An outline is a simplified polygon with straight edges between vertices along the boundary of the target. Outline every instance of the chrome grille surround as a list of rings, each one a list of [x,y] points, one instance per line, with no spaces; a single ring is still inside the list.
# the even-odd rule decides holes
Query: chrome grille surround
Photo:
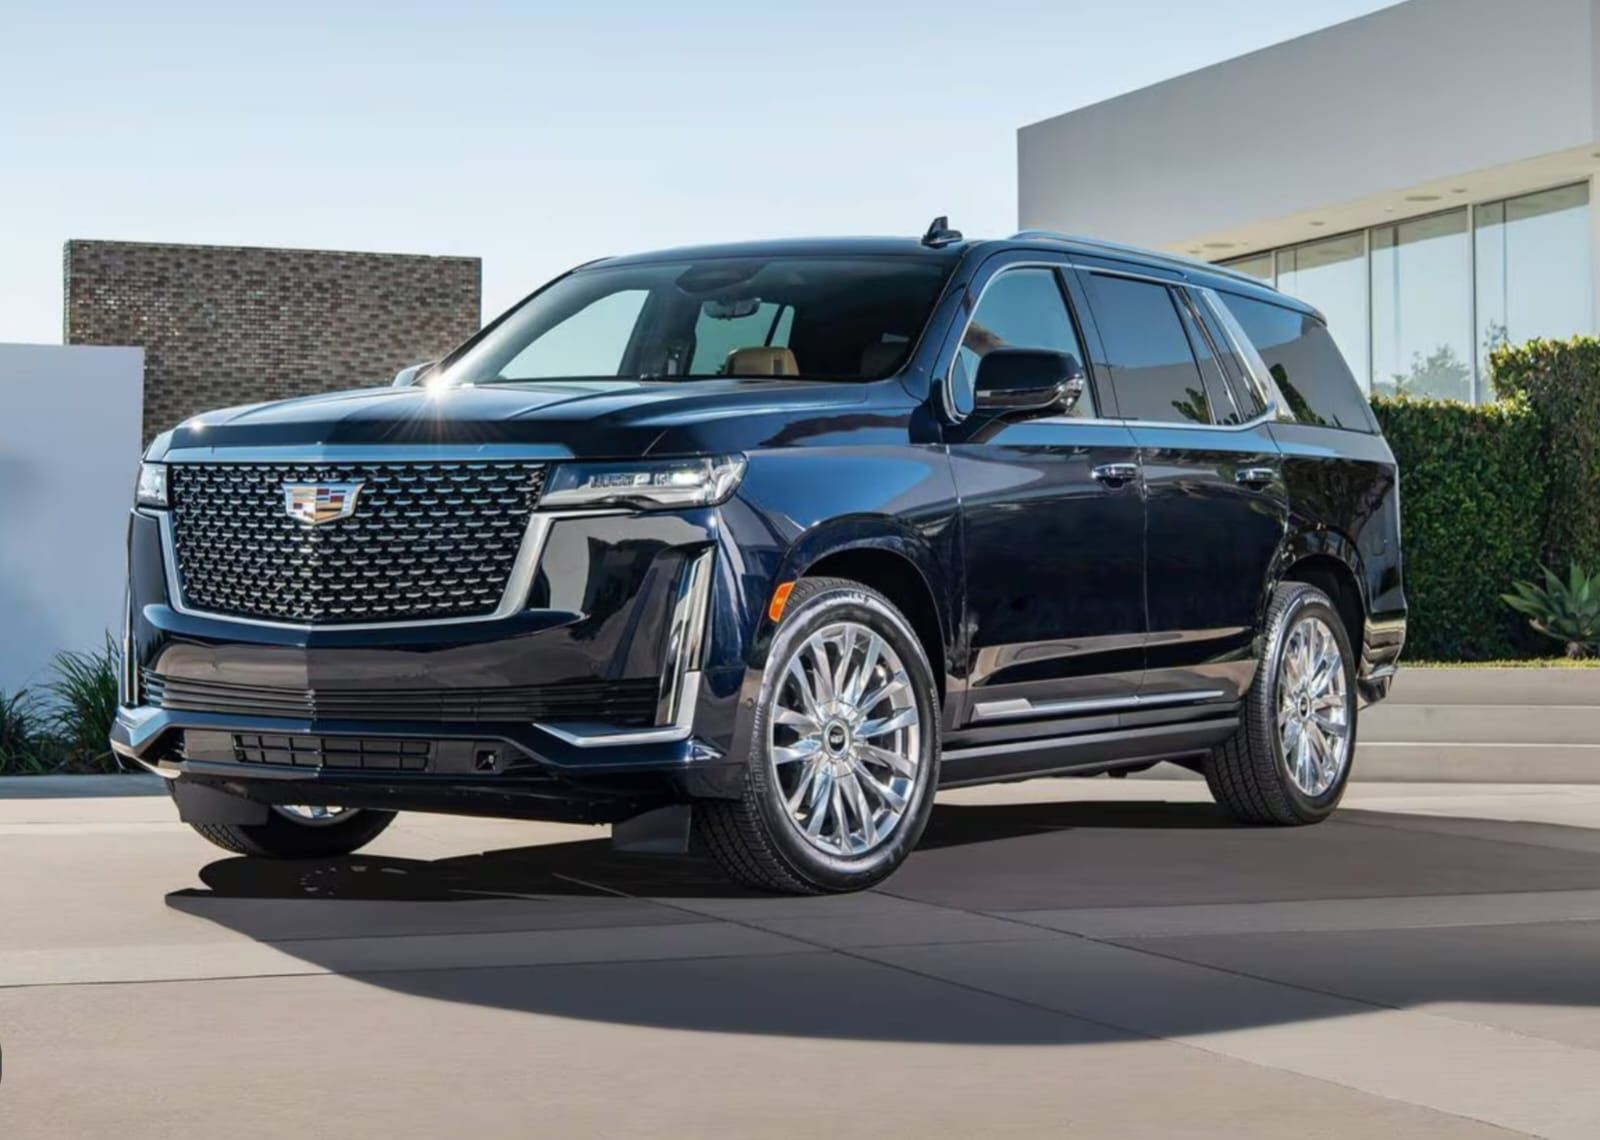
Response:
[[[169,553],[183,608],[190,612],[292,625],[344,626],[482,619],[520,608],[517,570],[537,555],[536,505],[548,464],[523,460],[183,462],[170,465]],[[290,518],[284,507],[284,484],[362,483],[361,499],[354,516],[312,528]]]

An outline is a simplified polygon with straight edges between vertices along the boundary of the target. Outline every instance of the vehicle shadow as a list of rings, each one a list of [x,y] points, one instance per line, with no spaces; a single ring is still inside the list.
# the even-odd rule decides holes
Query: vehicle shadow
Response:
[[[224,858],[201,871],[203,889],[172,892],[167,905],[297,956],[313,967],[410,995],[568,1018],[706,1031],[971,1044],[1059,1043],[1120,1038],[1118,1007],[1137,1011],[1138,1033],[1193,1034],[1443,1002],[1600,1007],[1600,922],[1539,921],[1394,921],[1392,899],[1432,901],[1600,890],[1600,831],[1346,811],[1327,826],[1293,831],[1236,827],[1209,804],[1083,802],[937,806],[924,842],[905,868],[880,891],[830,899],[768,897],[727,884],[704,860],[618,854],[602,839],[505,849],[435,860],[368,855],[296,863]],[[1063,912],[1241,903],[1237,929],[1074,934],[1047,929]],[[1381,922],[1351,916],[1319,927],[1319,908],[1362,905],[1389,909]],[[1311,909],[1287,921],[1256,921],[1251,905],[1304,902]]]

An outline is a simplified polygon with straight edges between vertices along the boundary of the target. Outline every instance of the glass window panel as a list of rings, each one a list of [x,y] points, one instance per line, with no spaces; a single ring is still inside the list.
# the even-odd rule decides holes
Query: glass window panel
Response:
[[[1371,233],[1372,364],[1373,390],[1386,394],[1401,392],[1417,396],[1472,401],[1474,391],[1471,252],[1466,209],[1374,229]]]
[[[521,350],[499,372],[495,379],[530,380],[558,378],[595,378],[616,377],[620,371],[623,353],[649,294],[643,289],[630,289],[606,294],[577,311]]]
[[[1254,277],[1269,285],[1273,284],[1275,280],[1274,260],[1272,252],[1270,251],[1219,262],[1224,267]]]
[[[1329,331],[1345,360],[1349,363],[1363,392],[1371,389],[1368,367],[1368,278],[1364,235],[1356,232],[1277,251],[1278,289],[1311,304],[1324,315]]]
[[[1197,361],[1168,287],[1138,280],[1094,274],[1087,279],[1091,306],[1111,368],[1120,414],[1124,419],[1205,423],[1213,422],[1211,409]]]
[[[725,308],[712,301],[702,302],[694,330],[695,348],[690,367],[692,374],[711,375],[722,371],[730,354],[739,349],[754,347],[788,347],[788,330],[792,327],[792,308],[771,302],[761,302],[755,305],[752,312],[742,316],[727,315]]]
[[[1593,288],[1588,185],[1579,184],[1485,205],[1476,210],[1478,341],[1482,377],[1487,377],[1487,351],[1499,343],[1522,343],[1535,338],[1563,339],[1593,331]],[[1480,397],[1488,398],[1487,384],[1480,384]]]
[[[1047,350],[1069,354],[1083,364],[1086,360],[1067,308],[1059,279],[1053,269],[1024,268],[1003,271],[983,290],[982,299],[966,331],[957,360],[958,384],[975,383],[980,360],[995,348],[1022,348]],[[1067,414],[1077,417],[1095,416],[1094,401],[1086,394]]]

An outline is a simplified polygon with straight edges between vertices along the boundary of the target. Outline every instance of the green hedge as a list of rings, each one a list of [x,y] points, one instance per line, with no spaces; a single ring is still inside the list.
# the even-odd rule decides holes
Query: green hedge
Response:
[[[1401,397],[1375,399],[1372,404],[1400,468],[1405,587],[1410,613],[1406,653],[1411,658],[1466,661],[1521,656],[1532,648],[1523,621],[1499,600],[1514,579],[1536,575],[1544,539],[1549,475],[1541,459],[1543,432],[1540,418],[1527,403],[1515,399],[1477,407],[1454,402]]]
[[[1491,354],[1491,370],[1497,394],[1526,402],[1536,412],[1542,425],[1540,457],[1548,474],[1547,528],[1541,546],[1541,561],[1563,575],[1574,562],[1590,572],[1600,569],[1600,338],[1582,337],[1563,342],[1536,340],[1520,346],[1498,348]],[[1535,566],[1521,572],[1522,577],[1534,577]]]

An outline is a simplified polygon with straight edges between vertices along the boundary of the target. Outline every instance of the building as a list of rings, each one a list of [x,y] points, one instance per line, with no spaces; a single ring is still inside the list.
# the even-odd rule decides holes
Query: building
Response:
[[[481,262],[476,258],[73,240],[66,244],[64,260],[64,340],[71,345],[128,345],[145,350],[143,435],[145,440],[195,414],[221,407],[388,382],[398,368],[439,356],[478,330],[481,310]]]
[[[1486,351],[1498,342],[1591,333],[1600,328],[1600,228],[1593,205],[1600,168],[1600,0],[1410,0],[1374,14],[1024,128],[1019,132],[1019,215],[1023,227],[1086,233],[1224,262],[1318,305],[1364,388],[1465,400],[1490,399]]]
[[[120,636],[124,603],[127,520],[140,451],[142,353],[138,348],[0,344],[0,397],[7,412],[0,419],[0,630],[6,635],[0,658],[0,695],[47,681],[51,660],[59,650],[99,651],[108,633]]]

